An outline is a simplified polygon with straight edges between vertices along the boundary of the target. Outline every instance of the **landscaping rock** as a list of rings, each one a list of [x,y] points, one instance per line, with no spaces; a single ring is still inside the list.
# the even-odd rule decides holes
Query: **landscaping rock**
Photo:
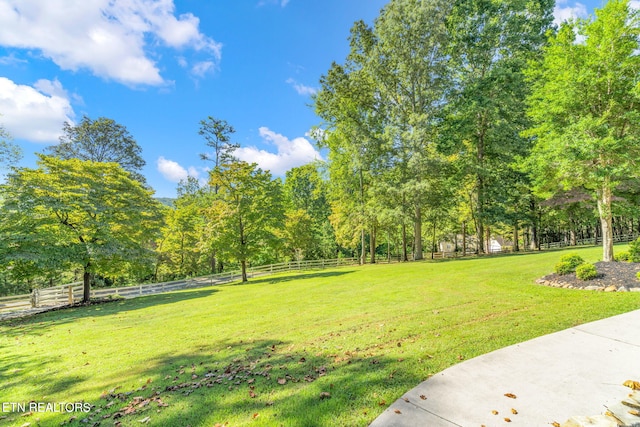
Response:
[[[630,290],[624,286],[622,286],[617,289],[617,292],[627,292]]]
[[[598,275],[595,279],[584,281],[577,278],[575,273],[561,275],[554,273],[538,279],[536,283],[559,288],[572,289],[599,290],[604,290],[609,287],[608,292],[613,292],[615,286],[615,291],[622,287],[626,288],[629,291],[640,291],[640,282],[635,275],[640,272],[640,263],[620,262],[595,262]]]
[[[609,285],[611,286],[607,286],[604,290],[604,292],[615,292],[617,291],[617,287],[614,285]]]

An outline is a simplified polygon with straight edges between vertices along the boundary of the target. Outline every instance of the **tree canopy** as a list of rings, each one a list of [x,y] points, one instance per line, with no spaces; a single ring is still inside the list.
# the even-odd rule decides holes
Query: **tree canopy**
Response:
[[[119,164],[122,168],[131,173],[134,178],[144,184],[145,179],[141,172],[146,163],[141,155],[142,149],[126,128],[112,119],[103,117],[94,120],[85,115],[77,125],[67,122],[63,126],[63,134],[60,138],[59,144],[48,147],[46,151],[51,155],[63,159],[70,159],[74,158],[98,162],[114,162]]]
[[[597,201],[603,236],[603,261],[613,261],[612,210],[613,193],[621,182],[640,173],[640,57],[640,16],[638,11],[631,8],[628,0],[609,0],[602,9],[597,10],[594,19],[581,19],[564,23],[556,34],[551,36],[541,61],[531,63],[528,75],[533,88],[529,101],[529,114],[535,124],[525,134],[535,137],[536,143],[528,163],[538,192],[546,197],[562,190],[581,188],[590,190]]]
[[[159,205],[152,197],[152,192],[146,189],[117,164],[75,159],[64,160],[49,156],[39,155],[38,168],[21,168],[9,175],[7,183],[1,187],[4,198],[0,223],[0,259],[18,275],[35,275],[43,271],[79,267],[84,271],[84,300],[88,301],[90,297],[91,275],[96,272],[106,276],[124,275],[131,268],[140,268],[142,261],[152,259],[151,242],[159,229],[161,216]]]

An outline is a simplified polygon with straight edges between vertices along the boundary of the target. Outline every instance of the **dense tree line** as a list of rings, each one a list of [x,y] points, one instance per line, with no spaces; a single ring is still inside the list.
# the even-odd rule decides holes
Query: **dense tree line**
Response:
[[[356,256],[373,263],[380,256],[419,260],[446,242],[462,253],[491,251],[492,238],[502,237],[513,250],[542,248],[547,242],[586,239],[603,242],[603,260],[613,259],[612,236],[639,232],[640,70],[638,13],[624,0],[611,0],[591,19],[569,21],[556,28],[552,23],[553,0],[391,0],[371,26],[357,21],[351,29],[349,56],[330,66],[314,99],[314,109],[323,122],[314,133],[319,146],[327,150],[328,161],[290,169],[283,180],[234,157],[233,126],[209,115],[198,129],[208,152],[200,156],[213,166],[206,183],[190,178],[180,183],[172,207],[157,202],[140,171],[144,164],[139,145],[125,127],[108,118],[84,118],[76,125],[65,123],[60,143],[45,150],[35,168],[15,167],[20,153],[0,127],[0,165],[10,172],[0,190],[0,287],[4,293],[82,278],[87,300],[91,286],[167,280],[241,268],[245,281],[247,266],[293,260]]]

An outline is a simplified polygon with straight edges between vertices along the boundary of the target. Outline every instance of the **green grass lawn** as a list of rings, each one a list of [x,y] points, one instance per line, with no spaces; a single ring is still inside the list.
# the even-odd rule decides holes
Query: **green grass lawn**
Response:
[[[61,311],[0,323],[0,402],[88,402],[96,406],[90,414],[35,413],[27,416],[10,412],[0,413],[0,425],[58,425],[71,419],[70,425],[138,425],[176,426],[366,426],[400,395],[434,374],[456,363],[518,342],[594,320],[640,308],[640,293],[609,293],[549,288],[534,284],[535,279],[550,272],[563,251],[463,260],[352,267],[257,279],[249,283],[178,292]],[[601,248],[572,249],[589,261],[598,261]]]

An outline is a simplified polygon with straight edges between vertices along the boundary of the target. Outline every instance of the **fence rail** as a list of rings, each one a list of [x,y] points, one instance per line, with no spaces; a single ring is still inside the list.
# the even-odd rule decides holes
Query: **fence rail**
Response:
[[[192,288],[204,287],[232,282],[242,277],[240,269],[212,275],[176,281],[114,288],[96,288],[91,290],[91,298],[103,298],[116,297],[130,298]],[[18,311],[33,308],[52,307],[76,303],[81,301],[83,297],[83,282],[74,283],[41,289],[34,289],[31,294],[26,294],[0,298],[0,313]],[[290,271],[313,270],[358,264],[359,260],[355,258],[341,258],[330,260],[319,260],[295,261],[247,268],[247,276],[251,278]]]
[[[242,273],[239,269],[231,271],[200,277],[176,281],[114,288],[99,288],[91,290],[91,298],[107,298],[111,296],[130,298],[192,288],[204,287],[231,282],[240,278]],[[0,297],[0,313],[19,311],[31,308],[57,306],[76,303],[82,300],[83,294],[83,286],[81,281],[70,284],[41,289],[36,289],[30,294]],[[339,258],[327,260],[310,260],[294,261],[247,268],[247,277],[252,278],[291,271],[318,270],[359,264],[359,258]],[[425,258],[442,259],[464,257],[460,252],[435,252],[425,254]],[[566,241],[540,244],[542,249],[562,248],[573,245]],[[614,242],[619,243],[632,241],[639,237],[637,233],[625,235],[614,236]],[[601,242],[601,238],[577,239],[576,246],[594,245]],[[511,247],[504,250],[479,255],[487,256],[514,252]],[[387,257],[378,257],[379,262],[387,262]],[[520,252],[528,252],[533,250],[528,248],[521,248]],[[392,262],[401,260],[396,256],[391,256]],[[477,254],[470,252],[465,256],[477,256]]]

